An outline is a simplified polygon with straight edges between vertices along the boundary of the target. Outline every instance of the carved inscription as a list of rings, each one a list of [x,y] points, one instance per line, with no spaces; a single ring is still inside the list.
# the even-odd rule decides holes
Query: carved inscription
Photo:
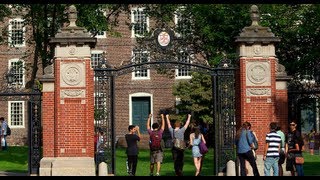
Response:
[[[246,95],[249,96],[271,96],[271,89],[269,88],[247,88],[246,91]]]

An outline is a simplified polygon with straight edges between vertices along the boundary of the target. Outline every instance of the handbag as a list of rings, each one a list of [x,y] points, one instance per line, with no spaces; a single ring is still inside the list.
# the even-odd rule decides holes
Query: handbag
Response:
[[[295,163],[298,164],[304,164],[304,158],[302,157],[295,157]]]
[[[178,149],[179,150],[184,150],[186,146],[185,141],[180,139],[174,138],[173,140],[173,144],[174,148]]]
[[[201,142],[199,144],[200,153],[203,155],[207,153],[208,151],[208,149],[205,143],[201,140]]]

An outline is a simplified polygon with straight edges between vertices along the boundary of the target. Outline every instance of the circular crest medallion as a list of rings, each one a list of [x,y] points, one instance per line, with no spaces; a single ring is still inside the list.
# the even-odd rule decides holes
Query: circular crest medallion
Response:
[[[158,38],[158,42],[160,46],[164,47],[169,45],[170,41],[170,35],[165,31],[163,31],[159,33]]]

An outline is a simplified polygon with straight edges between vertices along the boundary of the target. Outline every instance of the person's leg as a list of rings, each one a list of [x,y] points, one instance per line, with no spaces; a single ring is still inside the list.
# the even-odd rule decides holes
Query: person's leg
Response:
[[[7,146],[7,142],[6,138],[7,136],[5,134],[4,138],[5,142],[5,146],[1,149],[4,150],[6,151],[8,149]]]
[[[282,164],[278,163],[279,175],[279,176],[283,176],[283,169]]]
[[[155,161],[153,152],[151,150],[150,152],[150,176],[153,176],[154,169],[154,165]]]
[[[297,176],[304,176],[303,165],[299,164],[297,164],[296,167],[297,172]]]
[[[159,176],[160,176],[161,164],[163,161],[163,152],[161,151],[160,150],[157,154],[155,162],[157,163],[157,171],[156,175]]]
[[[128,155],[127,158],[127,170],[129,175],[132,175],[132,165],[133,163],[132,156]]]
[[[240,176],[247,176],[245,163],[245,159],[244,154],[238,154],[240,166]]]
[[[206,155],[202,155],[201,160],[200,170],[200,174],[201,174],[203,163],[205,156]]]
[[[157,170],[156,168],[157,173],[156,171],[156,176],[160,176],[161,162],[156,162],[157,168],[156,166]]]
[[[179,150],[175,151],[177,152],[176,167],[178,177],[179,176],[183,176],[183,172],[184,158],[184,151]]]
[[[285,154],[283,150],[284,149],[281,149],[278,163],[279,175],[279,176],[283,176],[283,167],[282,166],[285,161]]]
[[[273,162],[272,161],[270,157],[267,157],[264,162],[264,176],[270,176],[270,172],[272,165]]]
[[[179,173],[178,175],[179,172],[177,158],[178,160],[178,155],[177,150],[173,148],[172,151],[172,155],[174,163],[174,167],[175,173],[178,177]]]
[[[279,176],[279,168],[278,164],[279,158],[278,157],[276,158],[272,158],[273,160],[272,166],[273,172],[273,176]]]
[[[133,155],[132,169],[132,175],[135,176],[136,172],[137,164],[138,160],[138,156],[136,154],[134,157]]]
[[[252,151],[248,151],[246,154],[245,152],[246,158],[251,166],[253,171],[253,175],[256,176],[260,176],[257,166],[256,161],[254,155]]]

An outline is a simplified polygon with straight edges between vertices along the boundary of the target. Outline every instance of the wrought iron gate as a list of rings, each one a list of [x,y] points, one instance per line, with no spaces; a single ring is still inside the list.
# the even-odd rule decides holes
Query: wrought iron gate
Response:
[[[210,74],[212,78],[212,89],[214,105],[213,109],[214,113],[213,119],[215,132],[215,139],[213,140],[215,143],[214,159],[215,167],[214,173],[217,175],[225,167],[227,160],[235,160],[236,157],[234,144],[235,132],[235,68],[226,62],[224,61],[216,68],[212,68],[207,66],[182,62],[172,61],[151,61],[137,64],[132,63],[122,67],[114,69],[109,67],[105,64],[101,64],[99,68],[94,68],[95,76],[95,126],[104,132],[107,144],[106,144],[105,149],[106,163],[108,164],[109,172],[115,174],[115,149],[116,143],[115,128],[115,102],[117,101],[115,98],[115,78],[120,75],[129,73],[135,71],[136,67],[139,67],[139,70],[143,70],[162,67],[168,69],[175,69],[183,67],[192,67],[191,71],[198,71]]]
[[[0,102],[3,106],[3,103],[7,104],[11,101],[15,101],[24,102],[27,108],[25,110],[26,114],[24,119],[28,119],[27,133],[28,135],[28,145],[29,149],[28,156],[28,174],[39,174],[40,162],[42,155],[41,120],[41,92],[36,85],[32,90],[27,92],[25,91],[20,91],[9,89],[9,91],[5,90],[6,91],[0,91]],[[14,125],[12,121],[9,126],[13,127]],[[11,117],[12,120],[15,117]]]

